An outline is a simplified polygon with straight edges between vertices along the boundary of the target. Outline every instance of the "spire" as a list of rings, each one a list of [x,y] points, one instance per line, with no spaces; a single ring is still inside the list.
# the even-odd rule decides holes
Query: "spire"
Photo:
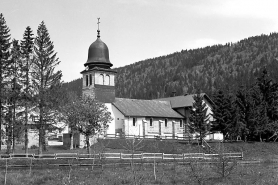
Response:
[[[100,34],[99,25],[100,24],[99,19],[101,18],[97,18],[98,20],[97,25],[98,23],[98,27],[97,34],[98,32],[97,37],[98,38],[100,38]]]

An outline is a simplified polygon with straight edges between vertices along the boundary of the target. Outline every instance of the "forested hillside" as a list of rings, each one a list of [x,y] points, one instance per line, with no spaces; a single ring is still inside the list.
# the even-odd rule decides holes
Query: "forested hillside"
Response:
[[[228,43],[225,45],[217,45],[191,50],[186,50],[163,56],[138,62],[133,64],[115,69],[118,73],[116,79],[116,97],[148,99],[152,99],[171,96],[172,92],[176,90],[176,95],[181,95],[187,93],[194,93],[199,87],[201,91],[211,95],[214,90],[221,88],[229,89],[233,93],[240,85],[248,86],[254,83],[259,73],[259,69],[265,66],[271,77],[278,82],[278,33],[272,33],[269,35],[263,35],[251,37],[240,41],[236,43]],[[78,88],[79,94],[81,94],[81,78],[66,84],[69,90]]]

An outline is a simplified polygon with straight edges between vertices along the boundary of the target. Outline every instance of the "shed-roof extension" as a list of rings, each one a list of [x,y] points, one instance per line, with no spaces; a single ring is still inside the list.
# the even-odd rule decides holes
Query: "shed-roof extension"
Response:
[[[151,117],[172,118],[182,118],[184,117],[172,109],[170,104],[168,101],[152,100],[145,100],[133,99],[117,98],[116,97],[115,102],[111,103],[121,112],[126,116],[147,117]]]

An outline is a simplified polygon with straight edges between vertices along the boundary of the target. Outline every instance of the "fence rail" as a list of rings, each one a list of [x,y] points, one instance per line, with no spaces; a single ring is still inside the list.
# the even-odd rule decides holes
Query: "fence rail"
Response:
[[[185,160],[192,159],[209,160],[218,159],[219,157],[229,159],[243,160],[243,153],[227,153],[217,154],[195,153],[187,153],[175,154],[153,153],[100,153],[90,154],[68,153],[57,153],[55,154],[45,154],[41,155],[31,154],[2,154],[0,155],[0,159],[24,159],[22,158],[29,159],[76,159],[80,160],[85,159],[96,159],[119,160],[131,160],[129,159],[139,160],[146,159],[146,160],[150,159],[173,160]]]
[[[106,134],[106,138],[113,139],[125,138],[129,138],[132,139],[130,138],[143,139],[156,139],[171,140],[188,141],[188,142],[196,140],[189,136],[185,136],[181,137],[176,135],[175,136],[165,135],[147,135],[143,136],[135,135],[127,135],[121,134],[123,135],[117,134]]]

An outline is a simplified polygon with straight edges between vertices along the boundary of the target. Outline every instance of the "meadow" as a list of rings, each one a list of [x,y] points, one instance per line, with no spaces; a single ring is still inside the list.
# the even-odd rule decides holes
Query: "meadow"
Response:
[[[43,184],[47,185],[64,184],[89,184],[178,184],[271,184],[278,184],[278,175],[277,177],[278,165],[277,161],[278,147],[277,143],[266,143],[254,142],[252,143],[238,142],[232,143],[210,143],[211,147],[216,150],[221,148],[225,152],[244,152],[244,161],[260,161],[260,163],[250,164],[232,163],[232,161],[226,163],[219,161],[214,164],[204,163],[196,160],[192,160],[186,163],[179,163],[175,161],[166,163],[159,161],[149,161],[149,163],[137,163],[131,160],[127,160],[126,164],[116,163],[105,161],[100,165],[92,166],[72,166],[68,165],[62,166],[49,166],[47,160],[43,161],[41,165],[29,168],[10,168],[5,164],[6,160],[0,160],[0,184],[8,184],[12,185],[23,184]],[[92,152],[152,152],[175,153],[206,152],[204,148],[195,144],[189,144],[179,143],[172,141],[157,141],[153,140],[141,142],[140,145],[136,145],[136,150],[129,150],[130,142],[125,140],[103,140],[91,147]],[[79,149],[69,150],[62,146],[49,146],[47,153],[66,153],[70,152],[77,153],[85,153],[87,149]],[[62,161],[55,161],[60,163],[69,164],[74,163],[70,159]],[[21,153],[24,152],[19,146],[16,152]],[[228,172],[223,176],[223,169]],[[36,152],[35,149],[28,152]],[[222,169],[221,164],[226,165]],[[9,160],[8,163],[13,163]],[[14,161],[14,164],[18,163]]]

